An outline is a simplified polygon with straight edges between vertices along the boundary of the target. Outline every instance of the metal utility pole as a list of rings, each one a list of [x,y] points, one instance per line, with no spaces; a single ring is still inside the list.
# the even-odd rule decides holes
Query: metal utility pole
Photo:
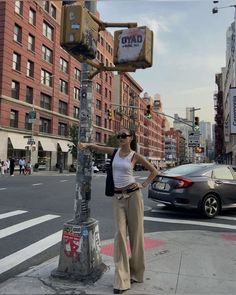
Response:
[[[78,152],[77,160],[78,160],[76,179],[76,187],[74,209],[74,219],[64,224],[60,253],[59,264],[57,269],[52,272],[52,277],[71,278],[87,282],[91,281],[94,282],[100,277],[106,268],[105,264],[102,263],[100,252],[100,238],[99,234],[98,221],[90,217],[90,210],[88,204],[91,198],[92,161],[92,153],[88,150]],[[92,69],[90,65],[83,63],[82,66],[82,79],[80,105],[80,114],[79,135],[79,142],[91,142],[92,132],[93,101],[92,98],[92,81],[90,75]],[[86,8],[93,13],[96,13],[96,1],[85,1]]]

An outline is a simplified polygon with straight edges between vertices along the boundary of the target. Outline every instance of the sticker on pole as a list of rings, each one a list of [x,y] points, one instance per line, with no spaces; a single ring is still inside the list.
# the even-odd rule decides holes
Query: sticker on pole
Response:
[[[133,28],[122,30],[116,31],[114,34],[114,65],[122,65],[127,66],[131,65],[137,68],[144,68],[152,66],[153,42],[153,32],[146,27],[136,27],[138,28]]]

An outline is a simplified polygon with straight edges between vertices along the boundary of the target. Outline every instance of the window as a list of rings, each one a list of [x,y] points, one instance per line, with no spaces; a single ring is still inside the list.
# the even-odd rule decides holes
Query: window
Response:
[[[23,13],[23,1],[15,1],[15,12],[20,15],[24,14]]]
[[[108,82],[108,75],[109,74],[105,73],[105,82]]]
[[[104,40],[102,36],[101,39],[101,45],[104,46]]]
[[[74,78],[79,81],[80,81],[81,77],[81,71],[77,68],[75,68],[74,71]]]
[[[56,12],[57,14],[56,7],[55,6],[51,4],[51,15],[55,20],[56,18]]]
[[[44,45],[42,45],[42,59],[50,63],[53,63],[53,51]]]
[[[96,83],[96,91],[101,94],[102,94],[102,86],[98,83]]]
[[[51,1],[45,0],[47,1],[43,1],[42,5],[43,5],[44,10],[46,10],[49,14],[49,2]]]
[[[80,100],[80,89],[76,87],[74,87],[74,99],[79,100]]]
[[[109,77],[109,82],[111,86],[112,84],[112,79],[113,78]]]
[[[96,102],[96,109],[101,110],[101,101],[97,99]]]
[[[52,75],[51,73],[47,71],[42,69],[41,72],[41,83],[48,86],[52,87]]]
[[[66,102],[59,100],[59,113],[66,115],[67,115],[67,109],[68,107]]]
[[[96,116],[96,124],[97,126],[101,126],[101,117],[100,116]]]
[[[28,37],[28,50],[33,51],[34,53],[35,49],[35,37],[33,35],[29,34]]]
[[[60,79],[60,91],[63,93],[68,94],[68,82],[64,81],[65,80]]]
[[[15,24],[14,29],[14,35],[13,37],[14,41],[21,43],[22,41],[22,29],[19,25]]]
[[[63,123],[60,123],[59,121],[58,128],[58,135],[65,136],[67,136],[67,124]]]
[[[12,82],[11,89],[11,94],[12,98],[19,99],[19,94],[20,86],[19,82],[13,80]]]
[[[51,96],[47,95],[43,93],[41,93],[40,101],[40,105],[42,108],[50,110],[51,108]]]
[[[74,118],[79,119],[79,108],[78,107],[74,107]]]
[[[60,59],[60,70],[64,72],[64,73],[68,73],[68,63],[65,59],[61,58]]]
[[[35,26],[36,24],[36,12],[32,9],[30,7],[29,14],[29,23]]]
[[[26,102],[32,104],[33,102],[33,88],[28,86],[26,88]]]
[[[51,120],[40,117],[40,122],[39,131],[45,133],[50,133],[51,129]]]
[[[105,88],[105,95],[106,99],[108,95],[108,90],[109,89]]]
[[[104,143],[107,143],[107,134],[104,134]]]
[[[221,168],[217,168],[213,170],[213,177],[219,179],[229,180],[233,180],[234,179],[232,174],[229,168],[227,167],[219,167]]]
[[[101,133],[97,132],[96,133],[96,139],[95,137],[96,142],[101,142]]]
[[[48,38],[48,39],[52,41],[53,39],[53,27],[49,25],[49,24],[44,21],[43,24],[43,35]]]
[[[34,76],[34,62],[33,62],[29,60],[28,59],[27,66],[27,76],[33,78]]]
[[[18,111],[14,110],[11,110],[10,117],[10,127],[14,127],[17,128],[18,126]]]
[[[104,119],[104,127],[107,128],[107,119]]]
[[[32,130],[32,123],[29,123],[29,115],[27,112],[25,115],[25,129],[28,130]]]
[[[12,68],[17,71],[20,71],[21,69],[21,55],[15,52],[13,52],[13,61]]]

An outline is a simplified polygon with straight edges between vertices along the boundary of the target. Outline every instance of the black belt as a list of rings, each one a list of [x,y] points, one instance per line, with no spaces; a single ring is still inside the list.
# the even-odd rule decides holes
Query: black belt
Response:
[[[122,193],[126,194],[131,193],[135,191],[139,190],[139,188],[130,189],[132,188],[124,190],[116,190],[115,188],[115,194],[124,194]]]

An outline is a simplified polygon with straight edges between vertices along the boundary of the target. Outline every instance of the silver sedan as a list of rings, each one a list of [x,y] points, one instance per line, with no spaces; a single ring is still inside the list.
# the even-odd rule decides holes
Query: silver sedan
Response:
[[[148,197],[154,201],[159,202],[172,207],[193,208],[198,209],[202,215],[208,218],[212,218],[218,214],[223,209],[236,207],[236,174],[232,166],[228,165],[201,163],[203,164],[187,164],[168,169],[158,175],[149,187],[148,193]]]

